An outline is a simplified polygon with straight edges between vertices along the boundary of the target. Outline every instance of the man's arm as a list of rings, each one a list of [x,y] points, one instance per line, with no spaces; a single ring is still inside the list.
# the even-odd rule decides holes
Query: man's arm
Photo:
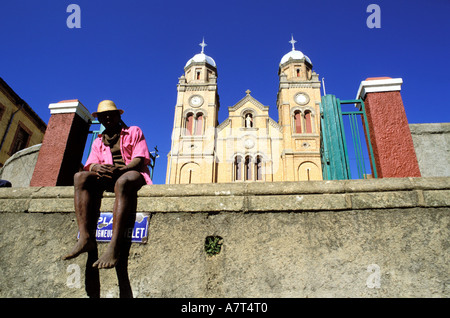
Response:
[[[118,169],[122,171],[124,172],[122,173],[133,170],[140,171],[143,166],[144,166],[145,158],[141,157],[134,157],[129,164],[124,167]]]

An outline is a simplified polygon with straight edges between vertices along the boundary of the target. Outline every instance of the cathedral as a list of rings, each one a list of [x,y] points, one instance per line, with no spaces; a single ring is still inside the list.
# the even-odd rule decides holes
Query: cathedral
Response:
[[[267,182],[313,180],[322,180],[320,148],[320,82],[310,59],[300,51],[295,49],[296,41],[291,38],[292,50],[283,56],[278,64],[279,87],[277,95],[278,122],[269,117],[269,108],[252,96],[250,90],[245,91],[245,96],[234,105],[228,108],[228,117],[222,123],[218,122],[219,96],[217,88],[217,66],[213,58],[204,53],[205,43],[201,42],[202,51],[187,61],[177,86],[177,99],[175,108],[171,150],[168,156],[166,184],[249,182]]]

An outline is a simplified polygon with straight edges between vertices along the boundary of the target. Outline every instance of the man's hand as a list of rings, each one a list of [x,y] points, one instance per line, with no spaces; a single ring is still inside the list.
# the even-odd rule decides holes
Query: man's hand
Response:
[[[140,157],[135,157],[127,166],[119,167],[115,167],[114,165],[106,164],[94,164],[90,170],[96,173],[99,178],[108,178],[119,177],[123,174],[131,170],[139,170],[144,163],[144,158]]]
[[[91,169],[91,171],[95,172],[100,178],[110,178],[110,180],[113,176],[116,169],[117,170],[113,165],[103,164],[95,164]]]

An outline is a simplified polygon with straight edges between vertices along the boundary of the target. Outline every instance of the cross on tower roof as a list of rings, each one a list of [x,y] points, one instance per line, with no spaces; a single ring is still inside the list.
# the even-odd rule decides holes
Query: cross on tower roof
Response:
[[[295,47],[294,44],[298,41],[295,41],[292,34],[291,35],[291,41],[288,42],[292,44],[292,51],[295,51]]]
[[[203,54],[204,52],[204,48],[208,45],[204,42],[204,38],[203,37],[202,43],[198,44],[202,47],[202,49],[201,53]]]

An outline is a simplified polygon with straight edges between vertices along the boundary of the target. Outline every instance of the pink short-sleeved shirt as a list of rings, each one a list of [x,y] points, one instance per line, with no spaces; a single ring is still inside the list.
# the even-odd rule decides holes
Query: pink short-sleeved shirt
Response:
[[[141,170],[139,171],[143,176],[147,184],[152,184],[148,164],[150,164],[150,157],[148,147],[144,136],[141,129],[136,126],[122,128],[120,139],[120,146],[122,157],[127,166],[135,157],[140,157],[144,158],[144,164]],[[91,151],[84,167],[85,170],[89,170],[89,166],[92,164],[113,164],[112,154],[109,146],[104,145],[102,141],[101,134],[93,142]]]

